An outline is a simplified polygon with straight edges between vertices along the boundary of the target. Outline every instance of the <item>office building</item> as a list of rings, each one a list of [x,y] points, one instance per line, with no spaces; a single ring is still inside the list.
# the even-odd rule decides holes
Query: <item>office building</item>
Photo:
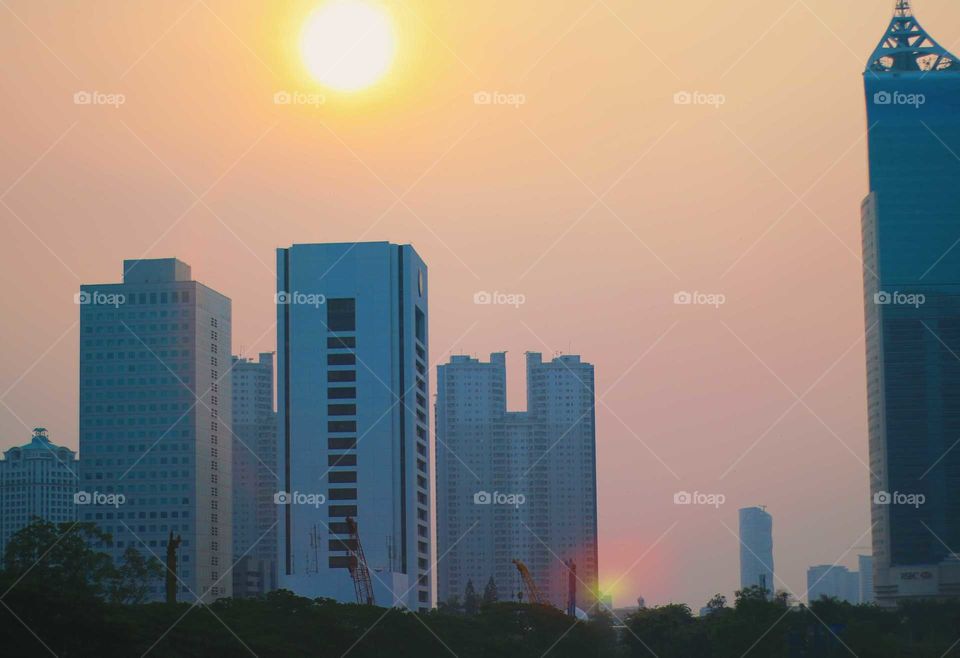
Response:
[[[772,597],[776,590],[774,575],[772,517],[763,506],[743,508],[739,510],[740,566],[740,585],[742,590],[748,587],[762,587]]]
[[[502,598],[516,599],[523,586],[513,560],[523,561],[546,601],[563,610],[567,608],[569,571],[565,563],[572,560],[576,567],[576,606],[586,611],[596,604],[598,568],[594,367],[574,355],[559,356],[545,363],[539,353],[526,353],[527,411],[506,410],[506,353],[493,353],[488,363],[466,356],[453,356],[447,364],[439,366],[436,408],[437,436],[437,503],[439,600],[447,602],[463,598],[467,581],[484,584],[492,577]]]
[[[97,524],[114,539],[102,548],[118,558],[129,546],[164,560],[169,533],[181,538],[178,555],[179,600],[192,602],[230,596],[232,588],[232,496],[231,491],[232,441],[228,425],[231,418],[231,302],[227,297],[192,279],[190,267],[177,259],[124,260],[122,283],[83,285],[76,299],[80,309],[80,418],[81,487],[91,502],[79,512],[79,519]],[[164,598],[162,582],[152,586],[151,598]]]
[[[78,490],[78,463],[73,450],[51,443],[46,428],[34,428],[31,442],[5,450],[0,465],[0,558],[4,553],[6,546],[12,536],[28,524],[35,517],[54,523],[75,522],[77,507],[73,498]]]
[[[276,566],[278,510],[273,497],[278,490],[276,413],[274,409],[274,353],[261,353],[256,361],[233,356],[231,374],[232,383],[233,493],[233,553],[235,562],[232,573],[234,597],[255,596],[274,590],[277,586]]]
[[[377,605],[402,606],[415,610],[433,607],[431,495],[428,406],[428,269],[411,245],[375,243],[300,244],[278,250],[278,453],[280,482],[279,586],[301,595],[354,602],[359,598],[349,570],[362,547]],[[359,544],[351,534],[348,518],[357,523]]]
[[[811,603],[825,597],[835,599],[857,605],[860,601],[860,578],[858,572],[850,572],[846,567],[835,565],[820,565],[807,568],[807,600]]]
[[[960,197],[955,189],[960,171],[960,64],[920,26],[907,0],[899,0],[890,24],[864,70],[869,148],[869,193],[862,203],[862,222],[868,407],[875,590],[878,603],[887,606],[908,598],[946,598],[960,596],[960,561],[951,558],[950,548],[960,546],[960,512],[956,492],[960,490],[960,451],[952,449],[960,431],[960,361],[955,357],[960,345],[960,249],[954,248],[960,233]]]

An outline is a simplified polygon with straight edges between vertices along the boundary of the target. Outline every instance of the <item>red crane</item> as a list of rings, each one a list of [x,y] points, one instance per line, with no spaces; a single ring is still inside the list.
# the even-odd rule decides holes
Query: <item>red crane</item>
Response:
[[[357,604],[375,605],[374,591],[370,572],[364,554],[358,531],[357,522],[351,517],[347,517],[346,522],[350,536],[348,547],[350,551],[349,572],[355,586]]]

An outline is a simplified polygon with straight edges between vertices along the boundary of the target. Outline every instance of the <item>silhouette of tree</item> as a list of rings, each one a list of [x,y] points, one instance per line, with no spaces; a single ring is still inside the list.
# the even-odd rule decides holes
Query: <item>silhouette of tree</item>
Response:
[[[499,598],[497,587],[493,577],[491,576],[486,584],[483,595],[483,604],[487,605],[498,602]]]

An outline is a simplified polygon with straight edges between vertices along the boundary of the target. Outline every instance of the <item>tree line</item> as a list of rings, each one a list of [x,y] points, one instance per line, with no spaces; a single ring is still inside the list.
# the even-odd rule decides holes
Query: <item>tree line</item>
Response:
[[[5,657],[54,655],[60,657],[155,656],[159,658],[233,658],[250,655],[265,658],[371,658],[389,655],[393,658],[524,658],[546,656],[561,658],[829,658],[854,655],[860,658],[941,658],[960,653],[960,602],[916,602],[889,609],[823,599],[808,606],[792,605],[786,595],[771,598],[757,587],[739,591],[731,605],[720,594],[708,601],[706,616],[695,617],[688,606],[676,604],[640,609],[618,619],[608,611],[598,611],[585,620],[574,620],[555,608],[500,600],[492,578],[479,596],[471,582],[464,603],[423,613],[299,597],[283,589],[260,598],[219,600],[209,605],[194,603],[148,603],[150,589],[162,583],[164,567],[156,557],[129,548],[118,564],[93,547],[110,539],[91,524],[54,524],[36,520],[12,537],[4,553],[0,578],[0,653]]]

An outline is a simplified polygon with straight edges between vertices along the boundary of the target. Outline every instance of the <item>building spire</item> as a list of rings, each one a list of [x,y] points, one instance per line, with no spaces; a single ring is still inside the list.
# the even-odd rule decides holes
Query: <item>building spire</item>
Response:
[[[955,56],[937,43],[923,28],[914,16],[910,0],[896,0],[894,15],[883,37],[871,56],[866,71],[875,73],[886,72],[890,73],[960,71],[960,67]]]

